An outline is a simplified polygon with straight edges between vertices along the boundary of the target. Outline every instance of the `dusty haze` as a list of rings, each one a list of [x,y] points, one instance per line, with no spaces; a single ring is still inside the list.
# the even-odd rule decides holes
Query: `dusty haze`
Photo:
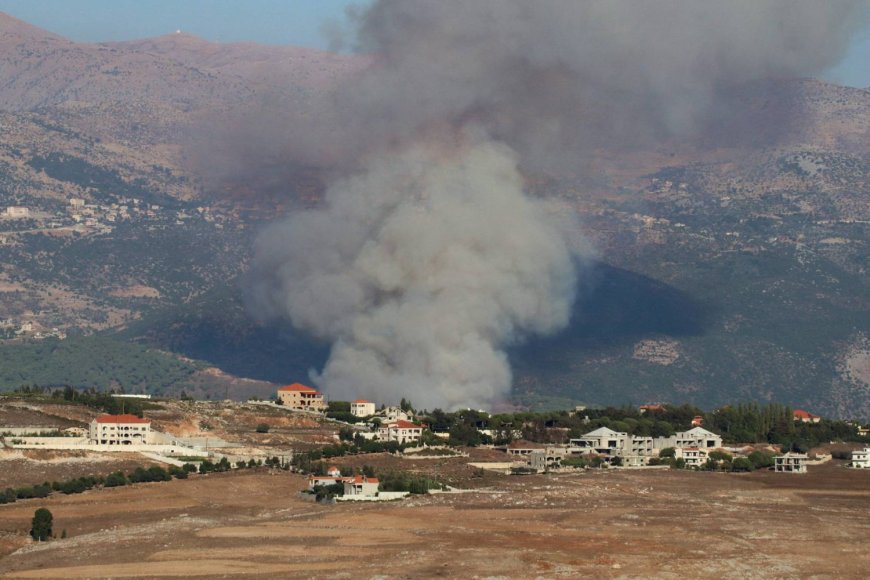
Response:
[[[270,227],[259,239],[251,277],[250,306],[261,317],[286,317],[299,328],[333,343],[331,357],[315,381],[336,398],[363,396],[389,402],[404,396],[424,407],[486,406],[508,395],[512,377],[503,347],[528,335],[552,333],[568,324],[578,276],[578,250],[542,203],[523,195],[521,170],[558,173],[575,168],[586,147],[638,146],[664,134],[687,133],[713,115],[728,115],[725,96],[732,87],[759,79],[813,75],[838,62],[853,35],[866,21],[868,2],[832,1],[709,2],[680,0],[645,2],[507,1],[435,2],[380,1],[356,15],[358,49],[372,56],[372,63],[304,115],[276,116],[273,109],[258,120],[257,109],[243,111],[244,118],[265,129],[236,146],[290,163],[326,162],[345,173],[328,188],[324,208],[294,214]]]

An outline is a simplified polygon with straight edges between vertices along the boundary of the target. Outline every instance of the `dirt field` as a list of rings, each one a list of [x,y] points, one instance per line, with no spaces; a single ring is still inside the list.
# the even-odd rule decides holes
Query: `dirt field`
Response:
[[[318,505],[303,501],[294,493],[305,485],[303,476],[280,472],[214,474],[187,480],[102,490],[0,506],[0,576],[11,578],[162,577],[407,577],[650,577],[865,577],[870,565],[867,540],[870,535],[870,473],[848,470],[834,463],[814,468],[806,475],[755,473],[742,475],[668,471],[594,471],[558,476],[488,476],[492,488],[471,493],[418,497],[399,503]],[[56,533],[66,528],[69,538],[36,545],[25,537],[34,509],[44,506],[54,512]]]

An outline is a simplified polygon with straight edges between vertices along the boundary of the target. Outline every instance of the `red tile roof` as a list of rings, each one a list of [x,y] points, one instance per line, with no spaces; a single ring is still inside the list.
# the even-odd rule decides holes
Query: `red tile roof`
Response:
[[[363,404],[372,403],[370,402],[371,401],[359,399],[361,400],[356,400],[352,402],[358,404]]]
[[[356,484],[369,483],[374,484],[378,484],[379,482],[378,478],[366,477],[361,475],[357,475],[353,478],[352,483]]]
[[[280,391],[294,391],[299,392],[318,393],[317,389],[298,383],[293,383],[293,384],[282,387],[277,390]]]
[[[794,409],[793,414],[794,418],[803,419],[809,419],[820,418],[819,416],[815,415],[803,410],[799,409]]]
[[[96,423],[107,423],[140,424],[150,424],[151,421],[141,418],[131,414],[112,415],[104,414],[106,415],[101,415],[96,418]]]
[[[400,419],[394,422],[388,423],[387,426],[389,428],[393,428],[408,429],[415,428],[422,429],[423,426],[412,422]]]

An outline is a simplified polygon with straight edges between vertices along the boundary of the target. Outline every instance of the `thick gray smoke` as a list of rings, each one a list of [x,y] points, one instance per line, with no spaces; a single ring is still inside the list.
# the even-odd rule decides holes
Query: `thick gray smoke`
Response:
[[[838,61],[866,14],[867,2],[784,0],[742,1],[660,0],[656,1],[502,0],[382,0],[357,15],[359,49],[373,56],[372,64],[348,82],[310,119],[289,124],[286,152],[292,157],[301,144],[325,153],[349,173],[329,187],[324,208],[295,214],[270,228],[259,238],[253,272],[253,305],[266,314],[288,316],[296,326],[333,342],[332,354],[318,381],[332,396],[365,396],[388,401],[405,395],[422,406],[484,406],[506,395],[511,387],[510,368],[502,347],[530,333],[550,333],[568,324],[577,274],[566,234],[540,203],[523,195],[520,170],[558,170],[576,163],[581,150],[688,130],[714,108],[721,93],[756,79],[813,75]]]

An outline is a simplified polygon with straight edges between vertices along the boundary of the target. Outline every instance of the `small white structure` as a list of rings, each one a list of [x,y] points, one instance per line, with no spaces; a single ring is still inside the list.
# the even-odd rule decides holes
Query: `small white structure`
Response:
[[[327,471],[327,476],[334,477],[340,477],[342,476],[341,472],[338,467],[334,466],[330,466]]]
[[[30,211],[27,207],[19,206],[9,206],[6,208],[5,215],[6,217],[14,219],[27,218],[30,216]]]
[[[807,473],[807,467],[806,463],[809,457],[806,454],[790,452],[780,456],[775,457],[774,462],[775,460],[774,468],[775,472],[802,473]]]
[[[379,480],[375,478],[371,478],[360,475],[350,478],[344,479],[344,495],[347,496],[373,497],[378,495]]]
[[[351,402],[350,409],[351,414],[357,417],[367,417],[375,414],[376,409],[374,403],[370,401],[361,399]]]
[[[870,468],[870,446],[861,450],[852,451],[850,466],[856,468],[861,468],[866,469]]]
[[[380,412],[379,414],[383,416],[387,422],[393,422],[401,420],[407,421],[410,420],[410,415],[398,407],[394,407],[390,406],[392,407],[387,407]]]
[[[385,441],[394,441],[403,444],[419,441],[422,435],[423,426],[406,420],[398,420],[393,422],[385,424],[378,428],[378,439]]]
[[[70,198],[69,200],[69,204],[71,208],[76,209],[80,209],[84,207],[85,205],[85,200],[80,198]]]
[[[89,427],[88,439],[90,443],[105,445],[139,445],[149,443],[151,438],[151,421],[130,414],[123,414],[119,415],[100,415],[93,420]]]

